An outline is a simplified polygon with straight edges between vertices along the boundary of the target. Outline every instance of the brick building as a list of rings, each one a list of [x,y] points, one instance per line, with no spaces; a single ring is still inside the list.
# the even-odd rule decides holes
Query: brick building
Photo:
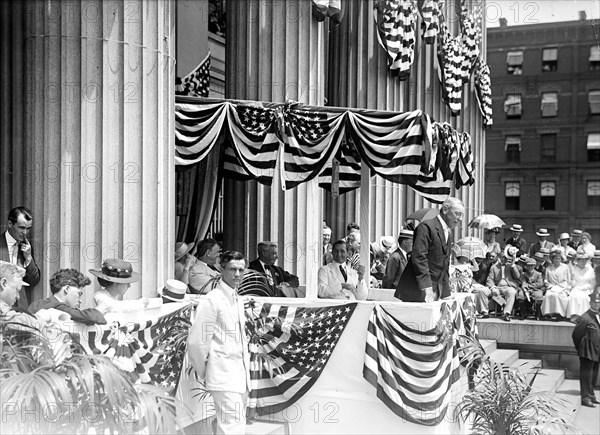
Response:
[[[600,23],[583,18],[578,21],[488,28],[487,60],[491,70],[493,93],[493,125],[486,138],[486,212],[499,215],[507,224],[505,238],[512,223],[520,223],[524,228],[524,238],[529,242],[536,242],[535,230],[540,227],[549,229],[553,242],[560,233],[577,228],[589,231],[596,246],[600,246]]]

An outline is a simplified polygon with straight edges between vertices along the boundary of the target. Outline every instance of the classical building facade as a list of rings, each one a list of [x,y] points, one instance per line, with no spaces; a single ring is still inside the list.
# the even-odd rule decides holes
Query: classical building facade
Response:
[[[538,228],[548,228],[554,241],[561,232],[569,232],[576,228],[590,232],[597,247],[600,236],[600,111],[600,47],[598,43],[599,22],[583,18],[578,21],[489,28],[487,54],[492,76],[494,119],[493,127],[487,134],[486,191],[486,211],[501,216],[507,224],[518,223],[523,226],[525,239],[532,242],[537,240],[535,233]]]

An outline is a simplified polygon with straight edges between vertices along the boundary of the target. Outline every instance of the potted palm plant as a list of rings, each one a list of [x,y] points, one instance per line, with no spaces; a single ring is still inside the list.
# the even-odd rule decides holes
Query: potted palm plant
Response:
[[[581,433],[574,424],[566,406],[567,402],[548,392],[532,392],[532,386],[538,373],[536,370],[530,378],[519,370],[494,361],[485,352],[479,341],[468,336],[461,336],[459,339],[460,345],[461,363],[466,366],[469,374],[474,377],[470,380],[470,389],[463,397],[455,409],[455,416],[460,423],[470,424],[472,434],[515,435],[561,433]]]
[[[131,374],[121,370],[106,355],[89,355],[69,333],[48,325],[40,328],[0,317],[0,390],[2,405],[1,413],[3,433],[129,433],[143,431],[150,433],[172,433],[179,430],[176,418],[176,409],[182,405],[168,393],[157,386],[139,383]]]

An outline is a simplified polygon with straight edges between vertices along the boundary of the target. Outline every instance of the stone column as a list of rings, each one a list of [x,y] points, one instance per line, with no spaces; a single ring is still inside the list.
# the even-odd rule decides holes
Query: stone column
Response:
[[[306,104],[323,105],[325,41],[324,32],[325,23],[319,23],[311,17],[311,1],[297,0],[282,1],[274,0],[250,0],[227,3],[226,98],[279,102],[285,102],[287,98]],[[279,265],[299,276],[301,284],[306,284],[309,292],[316,298],[317,272],[319,266],[322,219],[322,205],[320,189],[316,180],[305,183],[294,189],[286,192],[281,190],[279,177],[275,177],[271,188],[252,183],[225,182],[225,198],[231,197],[242,189],[245,193],[244,204],[227,202],[225,214],[226,248],[244,250],[250,259],[256,258],[256,245],[258,241],[270,239],[279,243]]]
[[[29,171],[26,186],[28,202],[32,206],[37,237],[37,259],[41,269],[44,297],[49,293],[48,278],[59,268],[74,267],[87,274],[88,269],[100,266],[103,258],[116,257],[129,261],[142,276],[142,282],[133,284],[126,297],[153,296],[173,272],[174,236],[174,122],[175,13],[173,0],[100,1],[99,0],[27,1],[25,37],[26,63],[26,124],[25,145]],[[88,307],[92,300],[90,292],[86,294]]]

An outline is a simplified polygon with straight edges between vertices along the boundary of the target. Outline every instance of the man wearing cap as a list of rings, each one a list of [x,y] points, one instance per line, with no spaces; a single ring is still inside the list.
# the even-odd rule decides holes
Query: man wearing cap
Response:
[[[205,294],[212,290],[206,286],[207,283],[220,275],[220,271],[218,267],[219,259],[221,252],[221,247],[215,239],[210,238],[206,238],[199,243],[197,251],[198,258],[191,266],[189,274],[189,287],[191,293],[200,294]]]
[[[8,227],[6,231],[0,235],[0,260],[12,263],[24,268],[26,271],[24,282],[28,284],[20,289],[20,296],[17,303],[20,308],[26,309],[32,300],[31,287],[35,286],[40,280],[40,271],[35,261],[32,248],[27,238],[27,236],[32,227],[32,213],[27,207],[16,207],[9,211],[8,220]]]
[[[189,271],[191,267],[195,260],[190,254],[190,252],[196,244],[193,243],[187,244],[184,242],[177,242],[175,245],[175,262],[174,275],[175,279],[183,282],[187,285],[189,281]]]
[[[243,254],[235,251],[225,251],[220,257],[222,275],[215,289],[208,293],[206,297],[200,300],[197,307],[197,313],[188,336],[187,348],[190,361],[199,379],[203,380],[206,389],[212,395],[216,409],[217,433],[228,434],[245,434],[246,419],[245,414],[250,384],[249,372],[250,364],[247,338],[244,330],[245,318],[243,301],[238,298],[237,290],[245,274],[246,264]]]
[[[571,241],[569,242],[569,246],[576,250],[579,246],[581,242],[581,237],[583,233],[583,231],[579,229],[574,229],[571,234]]]
[[[84,288],[91,284],[91,280],[76,269],[66,268],[68,269],[62,269],[53,274],[49,282],[52,295],[47,298],[35,301],[30,305],[29,310],[34,314],[43,309],[48,309],[52,308],[67,313],[70,317],[72,321],[81,323],[86,325],[103,324],[107,324],[106,319],[100,311],[94,308],[81,309],[82,299]]]
[[[600,404],[594,393],[594,384],[598,378],[600,362],[600,287],[597,287],[590,295],[590,307],[584,314],[580,316],[574,329],[572,335],[573,341],[579,357],[580,365],[580,393],[582,406],[594,408],[596,404]]]
[[[401,276],[396,288],[395,297],[405,302],[430,302],[452,296],[449,278],[449,270],[453,239],[453,230],[463,218],[465,209],[461,199],[449,197],[443,203],[439,214],[432,219],[423,221],[417,226],[414,234],[412,254],[408,263]]]
[[[400,231],[398,238],[398,248],[391,254],[386,267],[386,272],[382,284],[383,288],[391,288],[396,289],[401,276],[408,262],[412,250],[414,231],[404,229]]]
[[[541,228],[535,233],[538,237],[538,241],[532,244],[529,249],[529,256],[532,257],[543,248],[547,249],[551,251],[555,244],[547,240],[550,235],[547,229]]]
[[[514,224],[510,229],[512,232],[512,237],[506,240],[505,246],[510,245],[514,246],[518,249],[517,256],[528,252],[527,249],[527,244],[526,240],[521,237],[521,233],[523,232],[522,226],[518,224]]]
[[[258,244],[257,248],[258,254],[258,258],[249,263],[248,268],[249,269],[255,270],[266,275],[269,282],[272,285],[279,288],[287,286],[298,288],[299,284],[299,278],[280,267],[275,264],[278,258],[278,245],[276,242],[268,241],[263,241]]]

